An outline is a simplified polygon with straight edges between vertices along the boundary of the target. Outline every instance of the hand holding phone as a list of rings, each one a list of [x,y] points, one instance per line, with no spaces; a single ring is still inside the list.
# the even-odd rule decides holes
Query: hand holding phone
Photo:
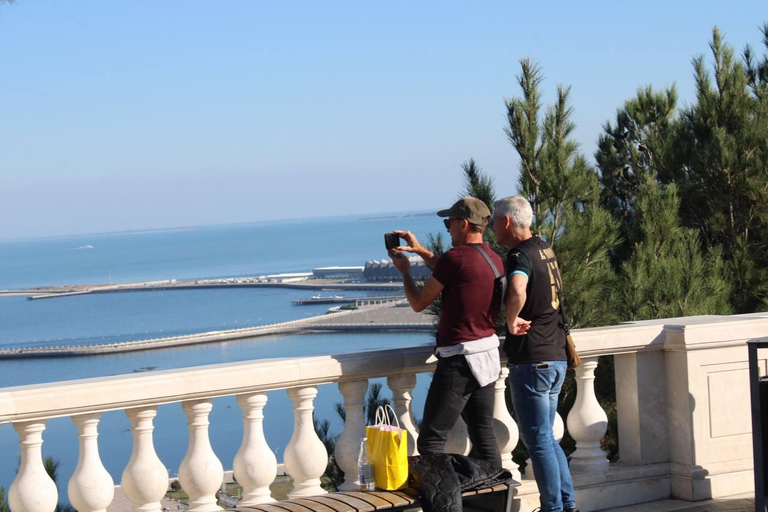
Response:
[[[390,250],[400,246],[400,238],[398,234],[394,233],[384,233],[385,244],[386,250]]]

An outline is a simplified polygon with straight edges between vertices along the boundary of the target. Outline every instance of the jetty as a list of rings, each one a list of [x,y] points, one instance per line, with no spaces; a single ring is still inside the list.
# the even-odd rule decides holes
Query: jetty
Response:
[[[368,291],[387,292],[402,291],[402,283],[396,282],[354,282],[329,279],[308,279],[292,281],[269,280],[247,278],[235,278],[180,280],[175,279],[156,281],[113,284],[92,284],[53,286],[26,289],[0,290],[0,296],[26,296],[29,300],[34,300],[69,297],[101,293],[110,293],[204,289],[243,288],[286,288],[325,291]]]
[[[433,329],[433,316],[426,313],[416,313],[409,307],[397,304],[388,303],[363,307],[359,309],[334,312],[308,318],[261,326],[152,339],[91,345],[43,347],[20,347],[0,349],[0,359],[11,359],[41,357],[58,357],[108,354],[168,348],[249,338],[255,338],[268,335],[280,335],[317,332],[370,331],[429,331]]]
[[[361,297],[343,297],[339,296],[325,297],[315,296],[308,299],[304,299],[292,300],[291,303],[298,306],[307,305],[330,304],[352,304],[358,307],[370,305],[393,303],[404,301],[405,297],[402,295],[397,295],[393,296]]]

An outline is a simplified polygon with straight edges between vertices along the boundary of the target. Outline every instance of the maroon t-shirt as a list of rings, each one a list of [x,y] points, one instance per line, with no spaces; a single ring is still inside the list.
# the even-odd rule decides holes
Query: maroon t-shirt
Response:
[[[495,319],[499,311],[501,298],[493,296],[495,276],[490,266],[481,253],[469,245],[462,245],[453,248],[440,257],[432,274],[445,288],[442,292],[442,311],[437,333],[437,346],[449,346],[468,341],[472,341],[490,336],[495,333]],[[494,262],[501,276],[505,274],[502,259],[485,243],[479,244]]]

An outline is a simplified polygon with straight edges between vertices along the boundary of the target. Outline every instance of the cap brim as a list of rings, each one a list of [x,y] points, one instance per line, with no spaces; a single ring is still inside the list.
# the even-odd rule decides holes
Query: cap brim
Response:
[[[449,217],[450,215],[451,210],[450,208],[448,209],[441,210],[437,212],[437,215],[441,217]]]

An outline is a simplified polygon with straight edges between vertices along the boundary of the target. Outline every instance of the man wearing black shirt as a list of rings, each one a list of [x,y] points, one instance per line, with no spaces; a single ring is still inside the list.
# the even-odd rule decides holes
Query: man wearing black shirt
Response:
[[[494,206],[493,227],[498,243],[509,248],[506,271],[509,278],[509,287],[506,299],[506,312],[507,328],[504,350],[508,357],[510,390],[521,436],[529,452],[539,492],[542,512],[572,512],[576,509],[573,485],[565,454],[555,439],[552,432],[560,391],[567,371],[566,335],[560,314],[560,293],[562,282],[556,257],[550,245],[531,232],[533,213],[529,202],[521,195],[498,200]]]

